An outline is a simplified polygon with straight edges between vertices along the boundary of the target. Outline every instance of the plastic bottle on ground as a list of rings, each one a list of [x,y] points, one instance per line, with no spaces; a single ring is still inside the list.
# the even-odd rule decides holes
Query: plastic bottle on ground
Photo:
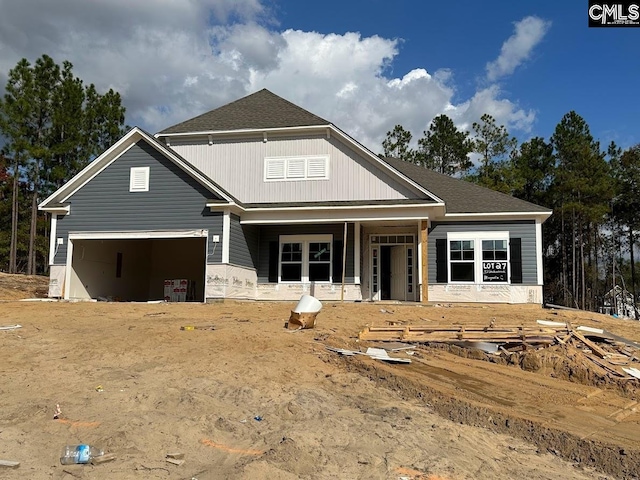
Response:
[[[96,447],[85,444],[78,445],[68,445],[63,448],[60,459],[62,465],[75,464],[85,464],[90,462],[92,458],[100,456],[104,454],[104,452]]]

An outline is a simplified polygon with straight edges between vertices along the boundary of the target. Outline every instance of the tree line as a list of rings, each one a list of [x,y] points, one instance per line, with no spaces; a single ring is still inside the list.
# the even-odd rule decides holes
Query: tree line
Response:
[[[124,134],[125,109],[122,105],[120,94],[111,89],[104,93],[99,93],[94,84],[87,85],[73,73],[73,65],[66,60],[60,66],[50,56],[44,55],[31,64],[27,59],[22,59],[9,72],[4,95],[0,102],[0,222],[0,269],[12,273],[20,272],[30,274],[45,273],[48,267],[49,235],[49,222],[46,214],[38,211],[37,205],[76,174],[94,158]]]
[[[560,120],[550,138],[535,137],[520,144],[503,125],[497,125],[492,115],[484,114],[479,122],[473,123],[471,132],[460,130],[447,115],[437,115],[412,149],[412,134],[400,125],[388,132],[382,144],[383,155],[399,158],[451,176],[455,176],[548,208],[553,211],[553,215],[543,224],[544,286],[545,301],[583,309],[597,310],[603,304],[605,296],[615,285],[620,285],[637,299],[636,262],[633,248],[639,245],[640,213],[640,143],[623,151],[612,141],[605,150],[592,135],[586,121],[573,110]]]

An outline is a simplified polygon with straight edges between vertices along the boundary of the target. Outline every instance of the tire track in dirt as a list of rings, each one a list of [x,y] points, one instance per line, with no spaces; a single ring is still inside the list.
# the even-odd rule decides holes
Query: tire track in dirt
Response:
[[[371,360],[352,357],[341,363],[348,371],[357,372],[381,386],[392,390],[405,399],[415,399],[424,402],[438,414],[449,420],[471,426],[485,428],[489,432],[501,433],[520,438],[537,446],[539,453],[549,452],[583,467],[589,467],[624,480],[637,479],[640,471],[640,450],[633,448],[626,448],[589,438],[584,438],[564,430],[547,426],[541,421],[533,420],[520,415],[513,409],[482,404],[469,399],[470,395],[461,383],[455,392],[449,391],[434,379],[414,370],[401,369]]]

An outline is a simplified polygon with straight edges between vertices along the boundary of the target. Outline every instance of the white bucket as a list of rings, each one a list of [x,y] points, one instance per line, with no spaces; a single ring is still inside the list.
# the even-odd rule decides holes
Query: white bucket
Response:
[[[300,299],[296,307],[292,312],[301,313],[316,313],[320,311],[322,307],[322,303],[314,297],[309,295],[303,295]]]

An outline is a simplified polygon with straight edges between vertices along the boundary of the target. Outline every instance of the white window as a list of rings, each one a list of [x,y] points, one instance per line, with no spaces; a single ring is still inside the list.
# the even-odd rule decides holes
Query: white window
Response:
[[[456,283],[508,283],[509,277],[509,251],[508,246],[509,232],[470,232],[468,233],[451,233],[447,234],[449,271],[449,282]]]
[[[130,170],[130,192],[145,192],[149,191],[149,177],[150,167],[132,167]]]
[[[297,282],[306,283],[311,282],[330,283],[332,278],[332,251],[333,235],[280,235],[279,282]]]
[[[296,157],[269,157],[265,158],[264,176],[264,181],[278,181],[287,180],[291,181],[300,180],[320,180],[329,178],[329,156],[322,156]]]

